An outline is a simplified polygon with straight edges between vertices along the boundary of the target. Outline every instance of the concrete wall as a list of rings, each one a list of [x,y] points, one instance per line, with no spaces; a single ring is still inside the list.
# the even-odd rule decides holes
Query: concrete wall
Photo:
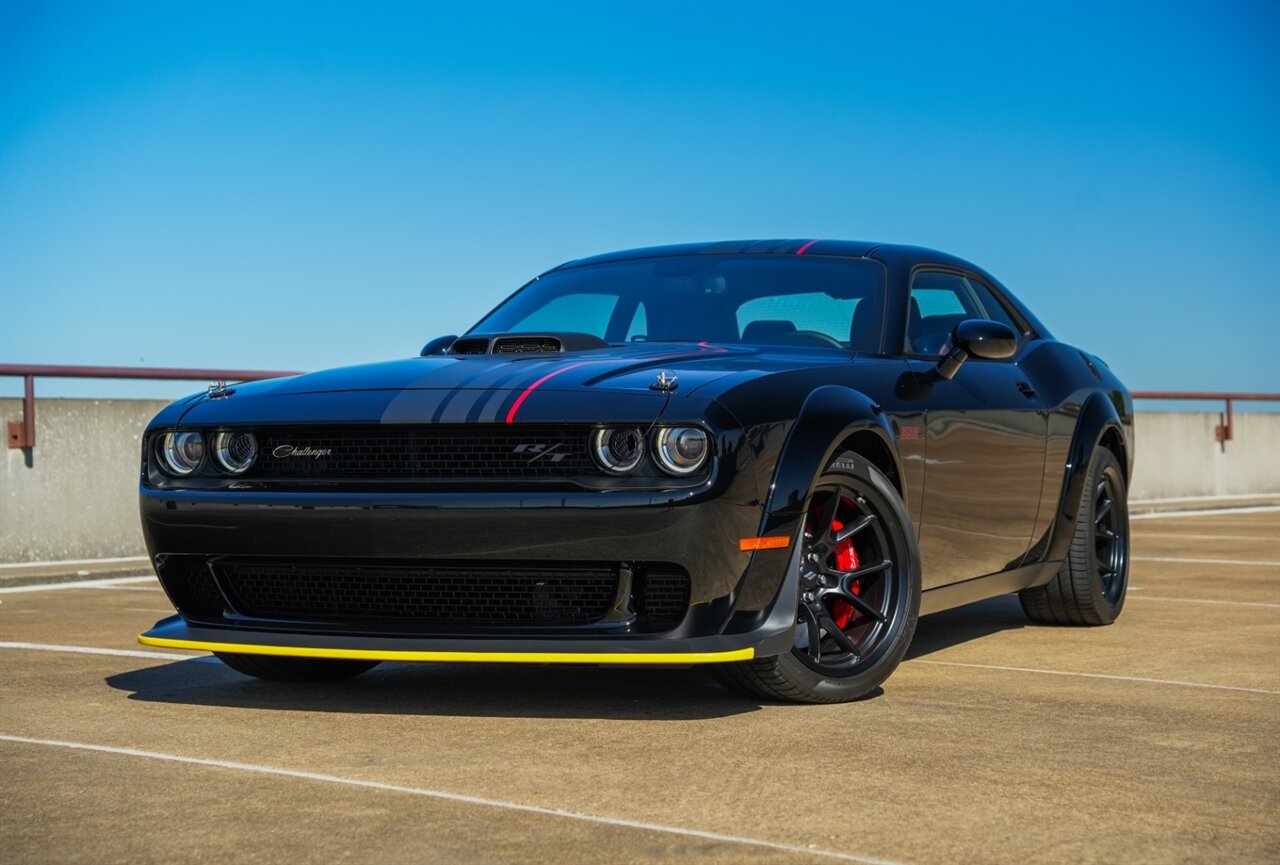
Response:
[[[165,403],[159,401],[43,399],[37,401],[37,443],[28,465],[23,451],[4,448],[4,467],[0,477],[0,563],[142,555],[144,551],[138,523],[136,495],[142,428]],[[1213,440],[1217,413],[1181,413],[1139,413],[1137,423],[1138,452],[1131,498],[1140,499],[1280,492],[1280,414],[1236,414],[1234,440],[1223,449]],[[11,420],[21,416],[21,400],[0,398],[0,418]]]
[[[1221,420],[1217,412],[1139,412],[1135,419],[1136,455],[1130,498],[1135,500],[1188,497],[1280,493],[1280,413],[1234,413],[1233,440],[1222,445],[1215,441],[1214,430]]]
[[[4,468],[0,476],[0,563],[143,555],[144,549],[139,526],[137,495],[142,430],[166,402],[145,400],[93,400],[37,398],[36,421],[36,447],[29,452],[3,447]],[[0,399],[0,416],[5,422],[22,416],[21,399]]]

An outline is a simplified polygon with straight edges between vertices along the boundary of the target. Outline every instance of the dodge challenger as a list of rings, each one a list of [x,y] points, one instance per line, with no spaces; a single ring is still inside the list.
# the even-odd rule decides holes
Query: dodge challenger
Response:
[[[1106,625],[1124,604],[1130,555],[1126,492],[1134,455],[1132,399],[1101,359],[1059,340],[989,272],[952,255],[912,246],[829,240],[781,240],[680,245],[618,252],[567,262],[528,282],[463,335],[433,338],[416,357],[251,383],[219,384],[161,410],[144,433],[140,485],[141,521],[153,567],[177,612],[139,637],[146,645],[212,651],[235,671],[266,679],[320,681],[356,675],[383,661],[708,665],[725,685],[759,698],[807,702],[846,702],[874,692],[905,656],[921,615],[1013,592],[1032,621],[1057,625]]]

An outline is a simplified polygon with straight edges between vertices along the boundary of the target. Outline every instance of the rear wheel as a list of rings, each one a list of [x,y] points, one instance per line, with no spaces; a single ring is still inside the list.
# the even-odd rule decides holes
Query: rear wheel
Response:
[[[800,563],[800,586],[794,648],[788,654],[717,666],[714,671],[723,684],[752,696],[806,703],[835,703],[865,698],[893,672],[905,653],[915,632],[920,600],[920,572],[912,528],[899,495],[881,471],[859,456],[846,454],[835,459],[816,483],[805,522]]]
[[[1093,626],[1111,624],[1122,611],[1126,594],[1129,559],[1129,522],[1127,504],[1127,487],[1119,460],[1110,450],[1099,447],[1094,453],[1068,556],[1057,575],[1045,586],[1024,590],[1018,594],[1024,610],[1033,621],[1048,624]]]
[[[353,677],[374,668],[379,662],[375,661],[277,656],[216,652],[216,656],[229,667],[243,674],[262,679],[278,681],[308,682],[331,681]]]

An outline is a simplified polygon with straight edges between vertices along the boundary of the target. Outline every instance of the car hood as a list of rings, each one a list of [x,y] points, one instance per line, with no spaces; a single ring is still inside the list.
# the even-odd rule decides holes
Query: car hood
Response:
[[[187,410],[183,424],[305,422],[465,423],[600,420],[647,422],[659,416],[670,397],[710,399],[749,378],[796,367],[849,362],[844,353],[821,350],[769,349],[734,345],[650,343],[553,354],[429,356],[321,371],[297,376],[234,385],[229,396],[221,399],[202,398]],[[678,385],[673,395],[652,388],[660,371],[676,378]]]

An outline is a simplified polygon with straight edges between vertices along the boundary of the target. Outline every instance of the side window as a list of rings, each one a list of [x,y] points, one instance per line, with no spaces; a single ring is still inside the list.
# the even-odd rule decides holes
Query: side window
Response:
[[[937,356],[949,350],[951,334],[956,324],[966,319],[986,317],[980,306],[968,280],[961,275],[942,272],[922,272],[915,275],[912,283],[906,339],[906,351],[910,354]]]
[[[979,280],[970,278],[967,282],[985,310],[985,318],[1005,324],[1021,336],[1025,329],[1016,323],[986,284]]]
[[[582,332],[603,338],[619,300],[617,294],[600,294],[577,293],[562,295],[553,299],[512,326],[511,331],[529,331],[544,330]]]

